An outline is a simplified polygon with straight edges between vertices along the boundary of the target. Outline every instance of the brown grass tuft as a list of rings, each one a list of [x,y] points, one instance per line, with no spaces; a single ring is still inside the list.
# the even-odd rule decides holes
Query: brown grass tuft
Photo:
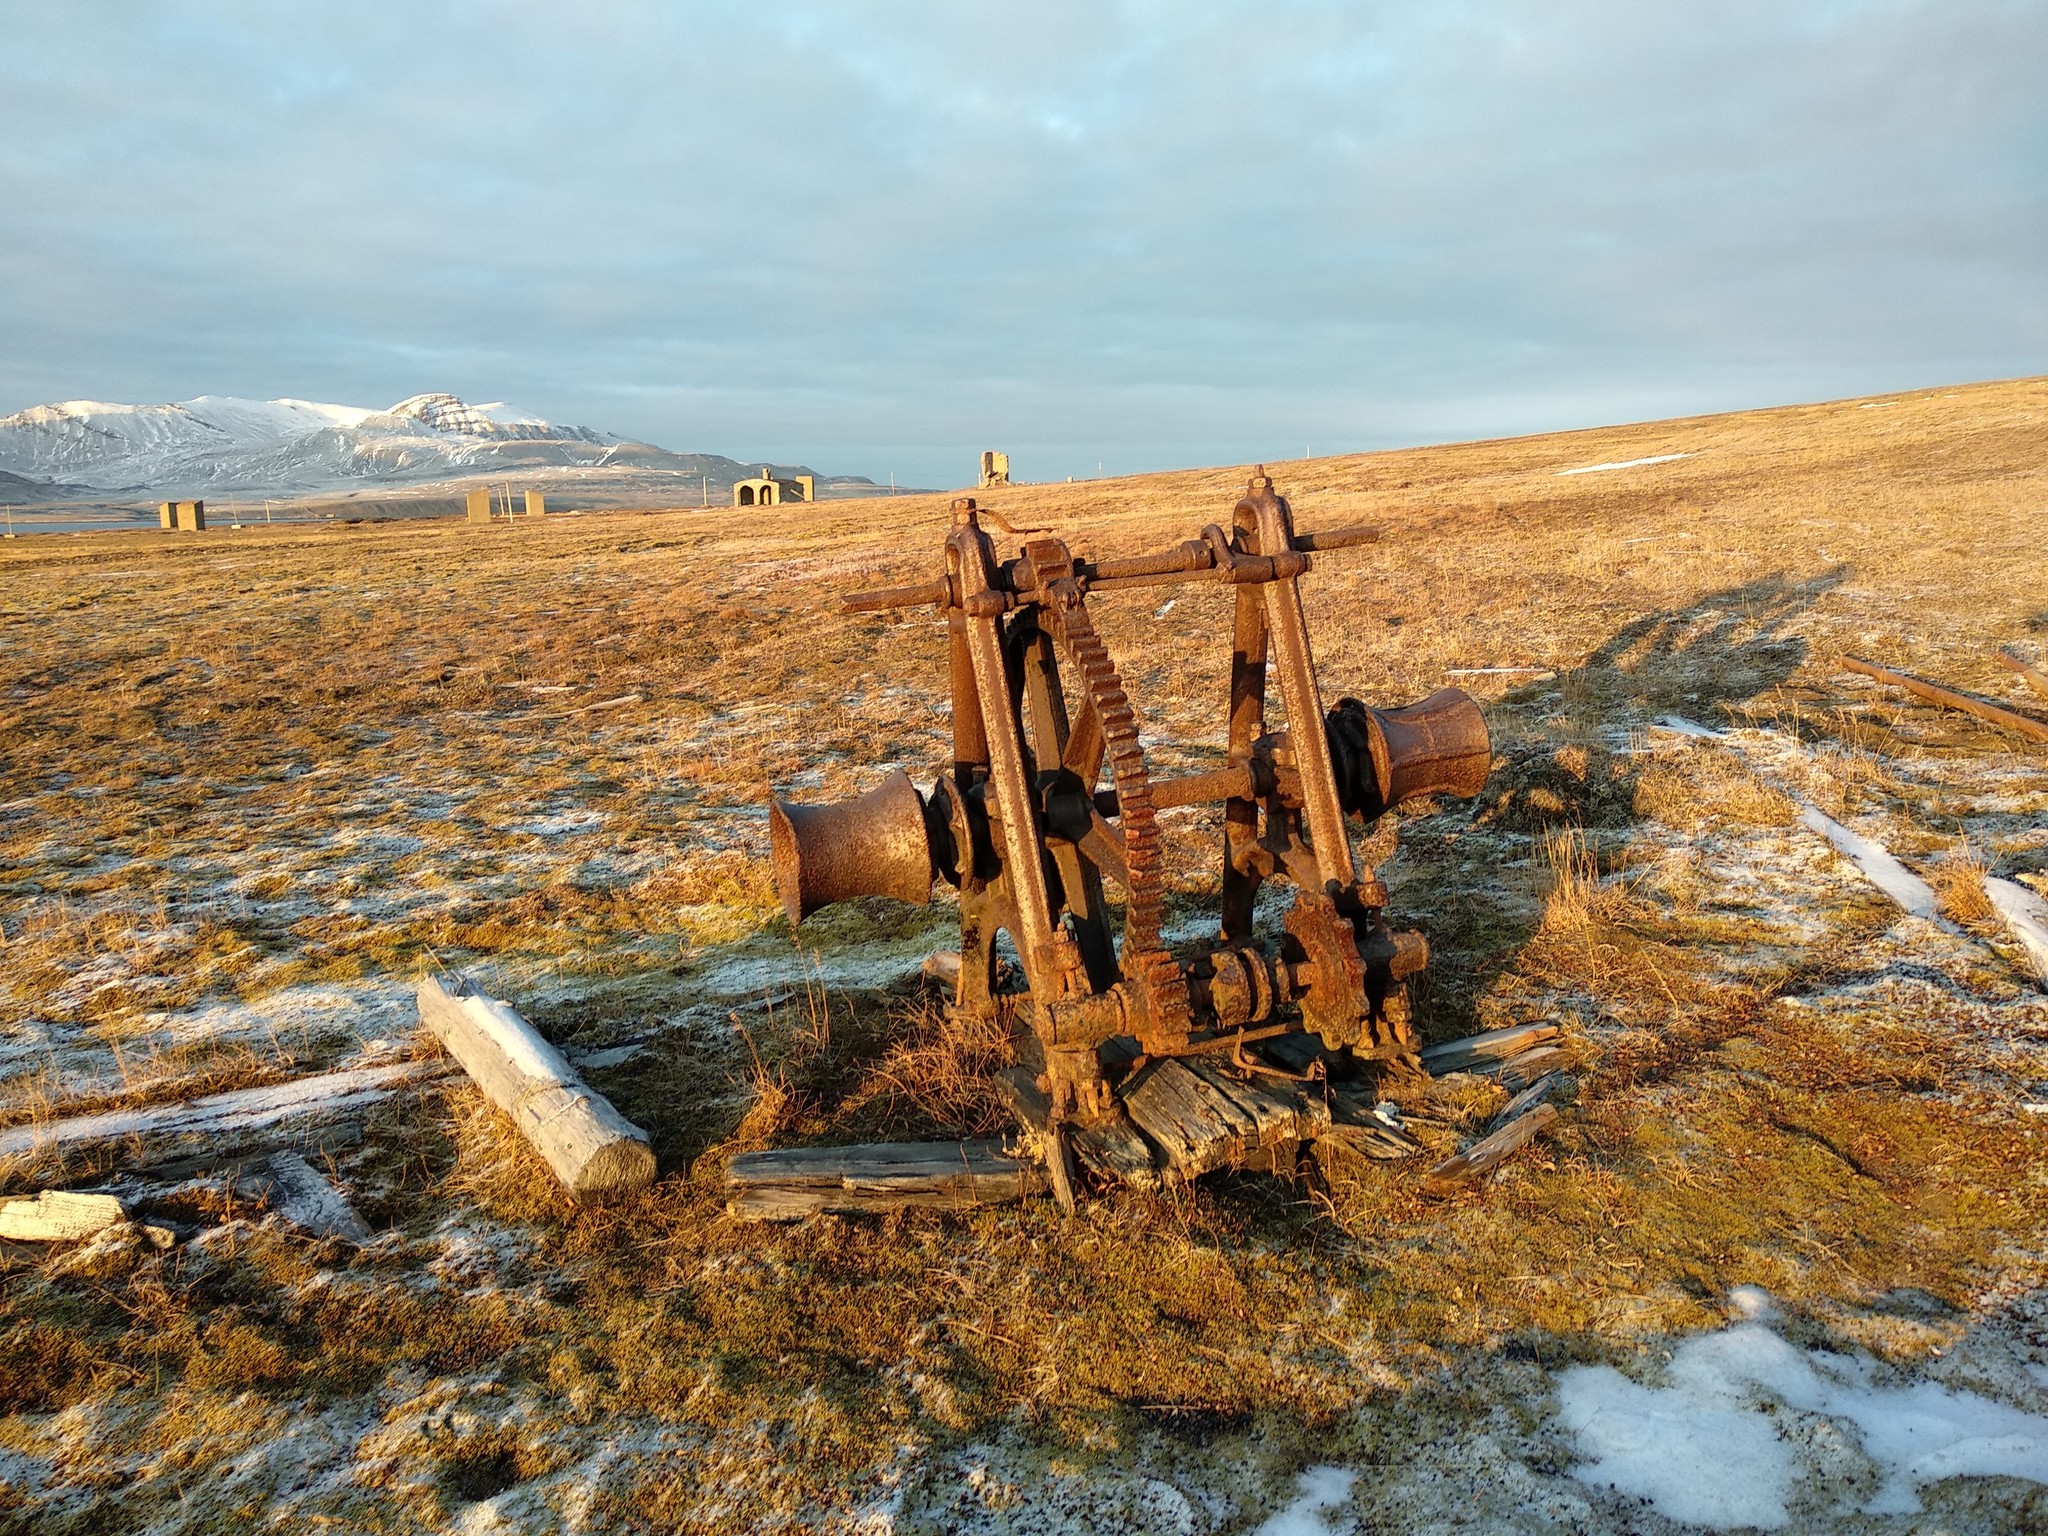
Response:
[[[1986,891],[1987,865],[1967,846],[1936,862],[1926,873],[1927,882],[1935,891],[1941,912],[1952,921],[1972,931],[1995,931],[1999,925],[1998,915]]]

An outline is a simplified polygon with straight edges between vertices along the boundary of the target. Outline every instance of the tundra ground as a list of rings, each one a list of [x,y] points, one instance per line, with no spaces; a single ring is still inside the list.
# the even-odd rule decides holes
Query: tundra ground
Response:
[[[1065,1221],[1050,1204],[761,1229],[722,1213],[725,1158],[764,1144],[988,1133],[1003,1121],[986,1081],[1008,1044],[956,1028],[915,977],[951,910],[857,903],[789,932],[766,869],[766,794],[855,794],[898,765],[925,782],[949,757],[943,629],[927,611],[848,617],[837,594],[934,574],[948,499],[313,529],[19,539],[0,554],[0,1133],[420,1052],[409,989],[433,965],[462,966],[514,1001],[652,1136],[665,1176],[644,1199],[579,1210],[459,1076],[396,1091],[355,1121],[268,1133],[313,1151],[380,1236],[360,1251],[302,1236],[250,1198],[243,1141],[130,1137],[0,1158],[0,1191],[116,1187],[177,1242],[0,1247],[0,1530],[1245,1530],[1282,1505],[1337,1529],[1682,1530],[1713,1523],[1602,1485],[1570,1403],[1594,1366],[1655,1392],[1741,1296],[1773,1296],[1772,1336],[1905,1393],[1935,1381],[2025,1416],[2048,1409],[2048,999],[1983,903],[1982,878],[2048,872],[2048,750],[1840,672],[1847,651],[2025,705],[1993,651],[2048,649],[2048,380],[1269,466],[1303,529],[1375,523],[1381,544],[1320,558],[1304,588],[1325,691],[1394,705],[1455,681],[1485,703],[1497,762],[1477,803],[1410,806],[1379,834],[1395,902],[1435,954],[1417,1014],[1427,1040],[1535,1018],[1565,1021],[1581,1070],[1576,1103],[1544,1139],[1471,1194],[1425,1199],[1413,1165],[1349,1164],[1299,1186],[1228,1175],[1156,1198],[1112,1193]],[[1774,1424],[1798,1467],[1781,1515],[1789,1529],[2024,1530],[2048,1525],[2048,1487],[1971,1466],[1927,1469],[1886,1505],[1883,1457],[1827,1412],[1785,1399]],[[1229,593],[1192,587],[1102,599],[1097,613],[1159,765],[1213,762],[1222,742]],[[1165,547],[1230,514],[1243,467],[977,493],[1004,516],[1109,555]],[[1803,801],[1879,841],[1944,891],[1943,920],[1907,918],[1796,819]],[[1216,890],[1213,814],[1170,812],[1176,916],[1194,925]],[[1479,1081],[1417,1134],[1445,1154],[1499,1107],[1500,1089]]]

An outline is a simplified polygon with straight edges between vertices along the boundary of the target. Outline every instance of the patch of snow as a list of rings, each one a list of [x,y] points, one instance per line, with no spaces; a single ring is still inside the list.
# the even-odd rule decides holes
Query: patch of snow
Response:
[[[581,1070],[600,1070],[619,1066],[644,1052],[646,1046],[644,1042],[636,1042],[578,1055],[573,1058],[574,1064]]]
[[[1873,1495],[1847,1501],[1866,1514],[1913,1513],[1919,1509],[1918,1486],[1955,1476],[2005,1476],[2048,1483],[2048,1418],[1932,1382],[1880,1384],[1876,1361],[1796,1348],[1763,1324],[1770,1298],[1752,1287],[1730,1301],[1746,1321],[1678,1345],[1664,1386],[1642,1386],[1607,1366],[1575,1367],[1558,1375],[1557,1394],[1563,1421],[1588,1459],[1572,1471],[1579,1480],[1646,1500],[1671,1519],[1715,1528],[1783,1526],[1808,1488],[1811,1472],[1797,1450],[1803,1439],[1837,1443],[1874,1463],[1882,1482]]]
[[[1356,1474],[1337,1467],[1324,1466],[1307,1469],[1298,1476],[1296,1498],[1257,1527],[1253,1536],[1326,1536],[1333,1529],[1322,1513],[1343,1502],[1349,1495]]]
[[[594,810],[576,810],[533,819],[510,830],[530,835],[549,838],[595,832],[601,828],[605,819],[602,813]]]
[[[1566,469],[1556,472],[1559,477],[1587,473],[1602,472],[1674,461],[1690,457],[1691,453],[1681,452],[1628,460],[1602,463]]]
[[[1811,804],[1802,805],[1800,821],[1826,838],[1843,856],[1854,862],[1870,881],[1910,915],[1928,919],[1938,919],[1938,904],[1933,890],[1880,845],[1843,825]]]

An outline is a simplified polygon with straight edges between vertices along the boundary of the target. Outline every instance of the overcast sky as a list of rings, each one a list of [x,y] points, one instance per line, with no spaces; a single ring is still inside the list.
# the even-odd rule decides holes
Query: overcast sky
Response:
[[[1388,3],[790,3],[179,3],[0,0],[0,412],[67,397],[156,402],[210,393],[379,405],[442,388],[663,444],[938,485],[962,484],[980,447],[1007,447],[1024,479],[1355,450],[2048,372],[2048,5],[2041,1]]]

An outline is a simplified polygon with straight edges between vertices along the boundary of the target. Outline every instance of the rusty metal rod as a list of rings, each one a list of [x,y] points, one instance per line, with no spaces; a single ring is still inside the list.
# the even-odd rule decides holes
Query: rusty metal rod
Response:
[[[1379,541],[1378,529],[1362,527],[1295,536],[1295,548],[1269,556],[1239,555],[1227,570],[1218,570],[1216,550],[1199,541],[1189,541],[1168,552],[1096,562],[1076,561],[1076,575],[1089,591],[1113,591],[1221,577],[1234,583],[1262,583],[1298,577],[1309,570],[1304,552],[1348,548]],[[942,580],[843,594],[842,605],[848,612],[869,612],[929,605],[945,608],[955,602],[952,582]],[[1002,564],[995,579],[997,588],[1015,595],[1017,560]]]
[[[1245,766],[1233,766],[1209,772],[1151,781],[1150,790],[1155,810],[1240,799],[1253,799],[1264,792],[1252,768]],[[1272,789],[1285,805],[1298,808],[1302,803],[1300,774],[1289,765],[1272,766]],[[1116,790],[1107,788],[1094,791],[1093,802],[1104,817],[1115,818],[1119,812]]]
[[[2014,731],[2036,741],[2048,741],[2048,724],[1981,699],[1853,656],[1844,656],[1841,663],[1846,669],[1904,689],[1937,704],[1966,713]]]
[[[952,585],[944,578],[931,582],[842,594],[841,603],[850,612],[867,612],[927,605],[945,607],[951,604]]]
[[[1316,552],[1355,547],[1380,542],[1381,533],[1376,527],[1358,526],[1315,533],[1297,533],[1293,542],[1298,549],[1309,552]]]
[[[1996,659],[2000,665],[2019,675],[2034,692],[2048,698],[2048,674],[2029,664],[2010,651],[2002,650],[1997,653]]]

